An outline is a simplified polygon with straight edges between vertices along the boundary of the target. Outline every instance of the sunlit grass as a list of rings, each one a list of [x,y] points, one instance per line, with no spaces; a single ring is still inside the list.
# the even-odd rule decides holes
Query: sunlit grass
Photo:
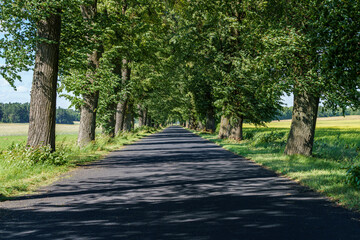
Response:
[[[96,142],[93,143],[81,149],[76,146],[77,134],[59,135],[57,137],[57,149],[65,154],[67,163],[59,166],[47,163],[30,164],[19,158],[10,159],[7,157],[12,155],[10,154],[5,154],[5,150],[8,153],[11,149],[6,150],[0,148],[0,200],[4,200],[10,197],[27,194],[35,190],[40,186],[48,185],[58,179],[62,175],[80,165],[100,159],[111,151],[119,149],[124,145],[129,144],[155,131],[154,129],[146,129],[130,133],[124,133],[115,138],[111,138],[98,134]],[[27,136],[11,136],[7,141],[21,140],[25,140]],[[11,151],[22,151],[24,144]]]
[[[346,176],[346,168],[353,164],[360,164],[360,124],[358,119],[351,119],[351,124],[347,121],[342,122],[337,118],[336,123],[331,120],[321,120],[317,123],[321,126],[317,128],[316,132],[313,157],[295,156],[287,156],[283,154],[286,142],[286,138],[290,125],[286,128],[286,122],[281,122],[271,123],[270,127],[255,128],[251,126],[244,127],[244,136],[248,138],[240,142],[218,139],[216,134],[196,132],[199,135],[216,143],[224,148],[249,159],[263,166],[292,179],[310,188],[323,194],[339,204],[347,208],[360,211],[360,190],[350,185],[346,184],[345,180]],[[272,142],[255,144],[258,131],[268,135],[272,132],[277,133],[284,136]],[[329,126],[327,128],[322,126]]]

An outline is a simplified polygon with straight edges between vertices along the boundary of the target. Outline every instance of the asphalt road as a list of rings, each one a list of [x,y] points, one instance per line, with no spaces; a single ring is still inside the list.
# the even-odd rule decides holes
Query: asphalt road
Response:
[[[335,206],[320,196],[294,183],[225,150],[179,127],[171,127],[160,133],[155,134],[123,149],[112,153],[103,160],[75,171],[69,177],[41,190],[38,194],[0,203],[0,239],[77,239],[84,239],[169,240],[173,239],[196,240],[219,239],[223,240],[240,239],[318,239],[360,239],[360,215]]]

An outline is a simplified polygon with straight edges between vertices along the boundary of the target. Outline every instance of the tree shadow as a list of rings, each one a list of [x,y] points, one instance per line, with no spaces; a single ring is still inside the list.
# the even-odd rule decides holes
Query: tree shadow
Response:
[[[189,144],[183,143],[183,139],[169,140],[167,144],[147,145],[147,139],[142,140],[142,145],[127,146],[124,150],[112,153],[104,160],[75,172],[71,178],[64,179],[49,187],[41,189],[37,195],[25,196],[0,204],[0,239],[116,239],[152,239],[156,240],[187,239],[199,240],[224,239],[357,239],[360,234],[360,223],[351,219],[360,215],[337,207],[333,207],[331,203],[311,191],[275,174],[208,142],[204,144],[200,138],[192,137]],[[181,132],[186,130],[175,128],[175,130]]]

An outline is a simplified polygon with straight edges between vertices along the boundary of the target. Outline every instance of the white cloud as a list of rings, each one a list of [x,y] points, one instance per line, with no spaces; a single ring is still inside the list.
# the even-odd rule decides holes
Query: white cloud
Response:
[[[28,87],[23,86],[19,86],[18,88],[17,86],[17,92],[22,93],[24,93],[29,92],[30,94],[30,89],[26,88]]]

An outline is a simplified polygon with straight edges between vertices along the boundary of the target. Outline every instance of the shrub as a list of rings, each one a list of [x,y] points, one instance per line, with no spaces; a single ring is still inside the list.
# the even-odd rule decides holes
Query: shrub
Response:
[[[360,188],[360,165],[356,164],[358,165],[353,165],[350,167],[348,169],[346,173],[346,183],[354,186],[358,188]]]
[[[59,148],[56,152],[52,152],[50,146],[46,146],[34,148],[27,146],[23,144],[12,144],[8,149],[2,152],[1,157],[5,160],[10,164],[15,165],[29,165],[42,164],[57,165],[57,166],[61,165],[65,165],[68,161],[68,155],[64,148]]]
[[[284,136],[285,134],[282,132],[270,131],[272,132],[260,132],[256,133],[253,137],[253,144],[255,145],[262,144],[273,143],[278,140],[281,140]]]

